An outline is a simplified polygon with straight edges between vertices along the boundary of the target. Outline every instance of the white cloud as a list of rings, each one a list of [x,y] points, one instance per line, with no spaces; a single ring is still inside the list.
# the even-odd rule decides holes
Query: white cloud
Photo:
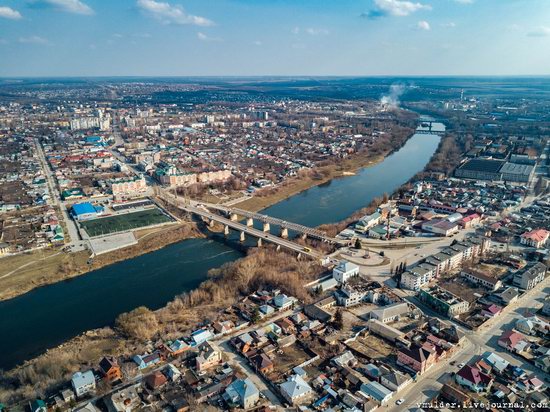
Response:
[[[308,28],[304,30],[307,34],[315,36],[316,35],[326,35],[330,32],[329,31],[325,29],[315,28]]]
[[[187,14],[181,6],[153,0],[138,0],[137,3],[138,7],[145,12],[165,24],[193,25],[202,26],[212,26],[214,23],[210,20],[206,18],[198,16]]]
[[[406,16],[417,11],[422,10],[431,10],[431,6],[426,4],[419,3],[406,0],[374,0],[375,5],[378,10],[383,13],[395,16]]]
[[[215,37],[211,37],[201,32],[198,32],[197,34],[197,38],[202,41],[209,42],[213,42],[222,41],[222,39],[220,38]]]
[[[93,9],[83,2],[79,0],[40,0],[37,4],[43,4],[54,8],[59,10],[75,14],[88,15],[93,15],[94,13]]]
[[[456,23],[452,22],[447,22],[449,23],[443,23],[442,22],[441,27],[448,28],[454,28],[456,27]]]
[[[543,37],[550,36],[550,27],[546,26],[540,26],[535,28],[526,34],[530,37]]]
[[[311,28],[306,28],[294,27],[291,31],[291,33],[297,35],[301,33],[304,33],[312,36],[323,35],[328,35],[329,31],[325,29],[321,28],[315,28],[309,27]]]
[[[1,8],[0,6],[0,18],[5,18],[15,20],[21,19],[23,17],[22,16],[19,11],[16,10],[6,6],[2,6]]]
[[[474,0],[453,0],[456,2],[462,4],[470,4],[474,3]]]
[[[19,40],[20,43],[28,44],[32,44],[45,45],[49,44],[48,40],[44,38],[39,36],[33,35],[34,36],[24,37],[20,37]]]
[[[430,24],[426,21],[425,20],[421,21],[418,21],[417,26],[418,29],[422,30],[429,31],[431,27],[430,28]]]
[[[262,46],[263,44],[261,41],[257,40],[252,43],[256,46]]]

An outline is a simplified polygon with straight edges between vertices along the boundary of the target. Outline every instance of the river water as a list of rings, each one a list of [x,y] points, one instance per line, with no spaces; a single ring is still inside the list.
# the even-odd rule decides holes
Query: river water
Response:
[[[243,253],[219,239],[190,239],[163,248],[159,250],[88,273],[70,280],[39,288],[10,300],[0,302],[0,368],[8,369],[84,331],[112,324],[118,314],[143,305],[153,309],[161,307],[178,294],[196,287],[206,277],[208,270],[241,257]],[[385,193],[389,194],[424,168],[437,147],[441,137],[434,135],[414,134],[403,147],[375,166],[363,169],[355,175],[336,179],[298,194],[265,209],[264,213],[289,221],[311,226],[342,220],[369,203],[372,199]]]

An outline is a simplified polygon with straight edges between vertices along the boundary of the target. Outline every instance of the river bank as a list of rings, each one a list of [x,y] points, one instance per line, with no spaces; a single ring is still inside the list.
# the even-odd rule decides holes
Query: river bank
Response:
[[[337,162],[319,166],[293,178],[286,181],[271,189],[264,189],[257,195],[233,205],[234,207],[256,212],[270,207],[293,196],[297,195],[314,187],[325,184],[335,179],[350,177],[356,175],[359,170],[374,166],[381,162],[387,157],[401,149],[414,134],[414,129],[402,127],[394,136],[390,146],[377,147],[374,153],[371,152],[371,148],[360,151],[352,155],[347,158],[341,159]]]
[[[203,233],[198,229],[195,223],[189,222],[184,222],[152,229],[143,229],[135,233],[138,244],[97,256],[89,263],[89,252],[85,251],[70,253],[63,252],[61,247],[42,250],[26,255],[18,255],[11,257],[6,257],[1,259],[2,269],[0,273],[0,301],[11,299],[29,292],[36,288],[68,280],[115,263],[157,250],[174,243],[193,238],[204,237]]]
[[[42,288],[8,302],[0,302],[0,328],[15,331],[10,342],[0,342],[0,367],[36,356],[38,352],[66,341],[62,348],[51,349],[46,353],[5,374],[15,382],[23,382],[22,387],[31,385],[25,376],[37,376],[40,380],[32,380],[38,386],[54,383],[47,374],[49,365],[57,365],[58,359],[66,359],[65,353],[77,352],[83,338],[70,339],[86,330],[101,328],[91,334],[104,333],[110,338],[93,338],[104,347],[112,347],[117,354],[126,353],[118,346],[128,341],[111,327],[100,329],[106,325],[111,325],[116,315],[142,305],[158,310],[154,312],[164,337],[182,334],[202,319],[228,304],[237,295],[266,282],[306,299],[295,286],[295,280],[318,276],[322,269],[306,268],[291,255],[277,253],[270,248],[250,249],[255,257],[245,259],[220,237],[216,241],[205,239],[193,239],[177,243],[149,254],[115,264],[82,277]],[[316,186],[280,202],[264,211],[268,214],[311,226],[342,220],[385,192],[390,193],[425,167],[441,140],[436,136],[414,135],[402,148],[376,165],[362,169],[354,175]],[[72,361],[62,368],[61,379],[77,368]],[[92,365],[98,359],[83,359],[85,354],[79,353],[77,358]],[[276,268],[275,273],[267,274],[265,268]],[[174,299],[175,294],[188,291],[182,297]],[[34,309],[48,307],[47,313]],[[3,317],[2,313],[10,313],[10,317]],[[13,356],[10,360],[2,354]]]
[[[152,229],[145,229],[135,232],[138,244],[94,257],[92,264],[88,263],[89,253],[85,251],[73,253],[63,253],[60,247],[2,259],[2,268],[0,272],[0,301],[11,299],[24,294],[36,288],[71,279],[112,264],[154,251],[179,241],[204,236],[193,223],[184,223],[177,225]],[[353,176],[361,169],[379,164],[388,156],[400,149],[413,134],[415,129],[395,126],[395,135],[389,145],[385,142],[381,142],[372,149],[360,151],[337,163],[322,165],[302,172],[299,176],[289,179],[272,189],[267,189],[254,196],[233,206],[256,212],[317,186],[324,184],[338,178]],[[171,210],[172,214],[177,214],[178,210]]]

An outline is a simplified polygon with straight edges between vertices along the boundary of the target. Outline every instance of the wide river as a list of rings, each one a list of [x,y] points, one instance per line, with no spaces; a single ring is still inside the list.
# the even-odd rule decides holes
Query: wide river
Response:
[[[176,295],[194,288],[206,277],[208,270],[241,257],[242,253],[219,238],[186,240],[147,254],[97,270],[70,280],[39,288],[13,299],[0,302],[0,369],[8,369],[84,331],[112,324],[117,315],[142,305],[155,309],[162,307]],[[285,220],[312,226],[341,220],[368,204],[373,198],[393,191],[423,169],[438,146],[440,136],[425,134],[414,134],[404,146],[377,165],[363,169],[354,176],[344,177],[310,189],[265,209],[265,213]]]

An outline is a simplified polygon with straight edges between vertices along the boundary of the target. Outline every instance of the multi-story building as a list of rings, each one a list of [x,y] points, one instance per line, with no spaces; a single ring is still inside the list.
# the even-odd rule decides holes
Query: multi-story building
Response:
[[[471,268],[469,268],[461,271],[460,276],[464,277],[470,281],[488,288],[493,291],[498,289],[502,286],[502,282],[498,279],[492,276],[485,274],[478,270]]]
[[[142,196],[147,192],[147,186],[145,177],[142,175],[129,178],[122,178],[110,180],[108,183],[110,185],[112,193],[115,199],[127,199]]]
[[[413,266],[403,273],[401,279],[401,287],[411,290],[418,290],[429,282],[443,273],[457,269],[466,261],[485,254],[488,250],[490,246],[490,240],[485,238],[480,239],[476,238],[473,238],[457,243],[446,248],[442,251],[436,254],[426,257],[425,261],[419,265]]]
[[[345,261],[341,261],[333,270],[333,278],[340,283],[344,284],[352,277],[359,275],[359,267],[351,262]]]
[[[419,299],[426,304],[438,312],[449,317],[454,317],[459,315],[468,311],[469,307],[469,302],[464,300],[448,291],[435,286],[428,289],[420,289]]]
[[[545,278],[547,268],[545,264],[538,262],[534,264],[527,267],[526,268],[515,273],[513,281],[514,285],[522,289],[528,290],[533,288]]]

